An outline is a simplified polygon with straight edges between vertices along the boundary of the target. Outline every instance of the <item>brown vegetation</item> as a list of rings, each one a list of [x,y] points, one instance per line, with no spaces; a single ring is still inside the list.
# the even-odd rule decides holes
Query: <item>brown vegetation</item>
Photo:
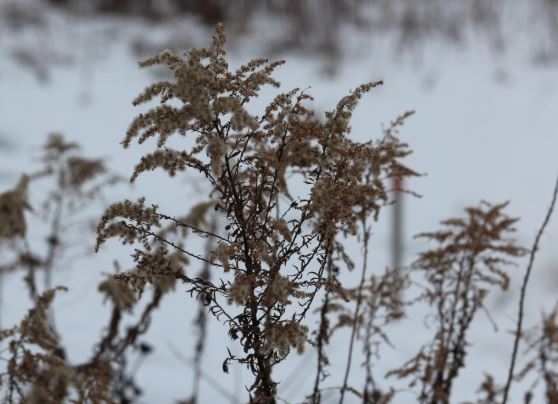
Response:
[[[276,403],[279,398],[274,368],[294,352],[317,349],[316,373],[304,402],[321,403],[324,391],[337,390],[340,402],[388,403],[396,398],[399,391],[388,384],[394,378],[407,379],[419,402],[451,403],[453,385],[466,363],[470,328],[487,295],[495,288],[509,288],[508,265],[529,251],[517,245],[512,237],[516,220],[505,215],[506,204],[481,203],[465,210],[464,216],[443,221],[441,230],[420,234],[435,245],[421,254],[411,268],[389,268],[382,274],[369,274],[368,257],[371,229],[382,210],[393,201],[388,180],[419,175],[403,162],[412,151],[397,138],[397,130],[413,112],[408,112],[395,119],[380,139],[358,143],[349,136],[351,115],[361,97],[383,83],[375,81],[358,86],[320,120],[308,106],[311,95],[299,88],[277,95],[259,116],[249,112],[248,106],[264,85],[280,86],[271,74],[281,63],[257,58],[231,72],[225,58],[223,25],[218,25],[210,48],[193,49],[181,56],[166,50],[140,63],[141,68],[159,64],[169,67],[174,79],[151,84],[133,101],[137,106],[159,98],[159,103],[136,116],[122,142],[125,148],[157,138],[154,150],[141,158],[130,178],[133,182],[144,172],[159,169],[173,176],[187,170],[197,173],[209,185],[209,195],[182,216],[169,215],[144,199],[113,203],[104,213],[97,227],[97,251],[109,238],[118,238],[123,244],[133,246],[133,268],[108,277],[97,288],[113,306],[107,324],[89,360],[78,364],[69,363],[55,326],[51,302],[64,288],[51,285],[50,276],[64,244],[62,228],[64,216],[92,200],[115,180],[102,161],[81,157],[75,144],[66,142],[61,135],[51,135],[44,149],[44,171],[23,176],[16,188],[0,195],[0,240],[15,251],[12,262],[1,262],[1,272],[22,271],[34,306],[19,325],[1,331],[0,340],[8,342],[8,350],[1,353],[7,365],[0,377],[0,386],[5,402],[133,402],[142,391],[125,367],[131,355],[147,355],[151,348],[141,340],[164,295],[183,285],[200,304],[195,323],[199,330],[195,346],[193,394],[187,403],[199,402],[198,384],[204,373],[202,365],[208,313],[224,324],[225,332],[242,350],[223,358],[223,372],[236,363],[247,367],[254,377],[248,387],[250,403]],[[548,403],[557,402],[556,310],[543,318],[542,325],[524,334],[521,320],[527,283],[537,247],[535,243],[523,288],[513,361],[506,390],[497,387],[494,377],[488,376],[481,388],[479,402],[506,401],[511,380],[534,372],[544,383]],[[378,382],[373,373],[380,345],[391,344],[384,326],[405,319],[408,306],[427,303],[435,325],[432,337],[413,357]],[[44,178],[54,178],[54,188],[46,202],[50,230],[45,256],[32,252],[27,241],[26,211],[32,209],[26,189]],[[351,330],[346,364],[331,364],[327,355],[332,336],[345,326]],[[360,340],[364,355],[365,382],[358,388],[350,377],[354,349]],[[517,376],[514,369],[518,343],[525,337],[532,357]],[[342,365],[343,385],[324,388],[328,369]],[[360,283],[355,287],[343,283],[343,273],[354,269],[361,262]],[[347,247],[356,237],[362,244],[362,257],[348,256]],[[414,298],[401,293],[419,280],[423,287]],[[205,239],[205,252],[194,251],[186,240]],[[135,307],[140,311],[134,323],[124,326],[124,319]],[[184,269],[197,261],[203,265],[198,276]],[[38,270],[45,273],[45,287],[38,287],[35,277]],[[551,215],[555,197],[538,239]],[[176,137],[187,145],[178,149]]]

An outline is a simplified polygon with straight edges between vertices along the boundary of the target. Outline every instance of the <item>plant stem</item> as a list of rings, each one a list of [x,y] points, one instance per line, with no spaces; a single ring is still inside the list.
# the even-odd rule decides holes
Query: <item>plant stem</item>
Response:
[[[354,343],[356,336],[358,318],[362,301],[362,291],[366,278],[368,255],[368,247],[370,235],[370,231],[367,226],[366,217],[365,215],[362,221],[363,231],[363,243],[364,249],[362,269],[361,278],[358,290],[357,302],[353,319],[352,330],[350,340],[347,363],[345,371],[343,386],[341,388],[341,392],[339,404],[343,404],[344,400],[345,392],[347,388],[351,365]]]
[[[518,319],[516,328],[513,348],[506,386],[505,387],[503,397],[502,404],[506,404],[508,399],[510,387],[511,387],[520,341],[522,334],[522,330],[526,295],[526,291],[533,265],[535,257],[539,247],[539,243],[543,233],[550,220],[556,203],[558,192],[558,177],[557,177],[553,194],[552,199],[544,220],[536,235],[534,243],[530,253],[529,261],[520,292],[520,299],[518,311]]]

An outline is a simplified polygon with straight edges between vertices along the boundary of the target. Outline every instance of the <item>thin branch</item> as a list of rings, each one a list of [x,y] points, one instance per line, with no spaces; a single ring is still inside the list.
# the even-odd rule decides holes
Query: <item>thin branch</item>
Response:
[[[361,278],[358,290],[357,301],[353,321],[349,347],[348,356],[345,372],[343,384],[340,391],[340,395],[339,404],[344,403],[345,391],[350,390],[348,387],[348,380],[351,366],[354,343],[356,336],[358,318],[362,301],[362,292],[366,277],[368,256],[368,251],[370,235],[370,230],[367,226],[366,217],[365,215],[362,221],[364,238],[363,239],[363,243],[364,251]]]
[[[60,244],[60,235],[64,204],[64,185],[60,185],[60,188],[53,198],[56,205],[55,206],[52,221],[50,227],[50,233],[47,240],[48,242],[48,250],[46,259],[44,263],[44,285],[45,291],[52,288],[52,274],[57,253],[58,253]],[[59,336],[56,327],[54,311],[53,307],[49,305],[47,313],[47,323],[51,330],[55,335]]]
[[[558,194],[558,177],[557,177],[553,193],[552,199],[544,220],[537,234],[532,248],[530,254],[529,262],[527,268],[521,288],[518,312],[518,319],[516,328],[513,348],[506,386],[505,386],[502,404],[506,404],[508,399],[509,392],[512,382],[520,340],[523,332],[522,330],[526,292],[527,286],[532,269],[535,257],[539,247],[539,243],[543,233],[551,218],[556,202]]]
[[[207,259],[198,254],[192,253],[180,247],[171,241],[164,238],[157,234],[150,231],[144,231],[144,235],[145,234],[152,237],[162,243],[170,246],[186,255],[204,262],[212,266],[219,267],[223,267],[222,265],[218,264]],[[142,231],[142,230],[135,226],[128,225],[137,230]]]
[[[166,219],[173,222],[177,227],[183,227],[191,229],[194,233],[198,233],[216,238],[217,238],[228,243],[232,242],[228,239],[220,236],[213,231],[204,230],[190,224],[183,222],[179,220],[174,217],[164,214],[160,213],[155,214],[161,218]]]
[[[207,314],[204,300],[204,296],[200,294],[198,297],[198,312],[194,322],[198,330],[198,334],[195,346],[195,351],[193,361],[194,372],[193,389],[191,400],[194,403],[198,403],[199,399],[200,383],[203,371],[202,364],[203,355],[206,347],[207,333]],[[199,276],[199,277],[209,282],[211,274],[210,268],[208,263],[204,263],[204,265]],[[205,255],[209,257],[214,247],[215,242],[213,238],[208,238],[206,242],[205,250]],[[211,232],[214,232],[217,226],[217,220],[215,216],[213,216],[210,228]]]
[[[317,360],[317,368],[312,397],[312,404],[318,404],[321,402],[320,383],[325,377],[323,366],[325,365],[324,343],[325,345],[328,341],[328,321],[327,316],[329,308],[330,290],[326,288],[324,299],[320,313],[320,319],[317,342],[317,351],[318,355]],[[332,276],[332,253],[330,249],[327,257],[328,263],[327,269],[328,277],[328,282]]]
[[[200,368],[200,377],[204,379],[215,391],[230,402],[234,404],[238,404],[239,400],[231,393],[222,387],[222,382],[218,381],[209,373]],[[195,361],[183,355],[181,351],[177,349],[175,345],[168,341],[167,346],[171,351],[175,357],[177,359],[182,363],[188,366],[195,366]]]
[[[35,264],[32,259],[31,249],[28,240],[24,239],[23,241],[24,245],[25,263],[27,266],[28,272],[24,279],[26,283],[29,290],[29,294],[32,302],[35,304],[38,298],[38,294],[36,282]]]

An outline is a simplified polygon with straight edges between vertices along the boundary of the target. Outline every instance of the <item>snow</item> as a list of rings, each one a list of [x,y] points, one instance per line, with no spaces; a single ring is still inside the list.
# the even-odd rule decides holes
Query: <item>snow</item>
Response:
[[[530,247],[550,200],[554,178],[558,173],[558,134],[555,127],[558,114],[558,71],[555,65],[535,65],[525,55],[524,44],[510,45],[505,54],[493,55],[490,44],[472,39],[460,47],[434,42],[414,52],[412,48],[397,56],[391,37],[372,37],[348,31],[344,43],[348,43],[335,76],[324,75],[320,57],[296,54],[282,56],[288,61],[276,74],[285,89],[310,86],[317,110],[331,110],[339,98],[364,81],[384,79],[385,85],[364,97],[353,119],[353,134],[360,139],[381,135],[381,126],[408,109],[417,110],[401,131],[401,136],[414,150],[408,165],[427,174],[406,185],[423,198],[405,197],[405,227],[408,263],[426,245],[410,237],[417,232],[435,229],[439,220],[461,214],[462,208],[483,199],[494,202],[511,201],[508,213],[521,218],[516,232],[519,243]],[[81,143],[86,155],[107,157],[111,169],[127,177],[145,148],[122,149],[119,143],[136,111],[129,101],[155,78],[148,72],[139,70],[128,43],[145,29],[140,21],[124,26],[116,20],[88,21],[75,17],[68,20],[54,13],[46,16],[54,24],[46,39],[37,31],[1,31],[0,42],[0,134],[6,146],[0,144],[0,191],[16,183],[19,173],[36,167],[36,158],[47,133],[56,130]],[[157,343],[155,352],[142,364],[137,378],[145,393],[141,402],[168,402],[189,396],[192,371],[169,347],[176,346],[185,357],[191,357],[194,332],[191,323],[198,304],[188,298],[182,285],[174,294],[165,298],[145,339]],[[125,263],[130,251],[111,242],[98,255],[79,257],[70,268],[55,273],[55,282],[70,286],[70,291],[59,295],[55,304],[56,320],[73,361],[86,359],[106,322],[109,307],[103,305],[95,287],[102,274],[111,272],[114,257]],[[514,272],[512,288],[506,295],[496,292],[489,302],[500,332],[494,333],[488,319],[480,312],[470,340],[475,343],[453,394],[457,400],[473,399],[484,370],[504,381],[513,339],[508,332],[515,324],[518,283],[527,262],[522,260]],[[556,299],[558,260],[557,253],[558,219],[554,218],[542,239],[528,296],[527,327],[539,319],[541,307],[549,309]],[[155,174],[140,179],[134,188],[118,187],[108,197],[112,201],[146,195],[148,201],[176,211],[190,203],[191,185]],[[239,347],[224,338],[224,326],[212,321],[203,368],[231,393],[243,395],[251,375],[235,366],[229,375],[220,372],[227,346],[238,353]],[[432,333],[414,316],[389,330],[397,349],[384,348],[376,376],[406,361]],[[288,402],[300,402],[313,383],[316,356],[310,347],[302,357],[294,356],[277,370],[278,380],[291,380],[281,385],[280,392]],[[32,72],[19,66],[10,55],[21,44],[32,47],[50,47],[75,59],[73,64],[56,64],[48,71],[49,79],[42,84]],[[17,322],[30,306],[19,274],[6,277],[1,315],[3,327]],[[389,209],[373,229],[371,269],[378,273],[389,263]],[[324,386],[339,386],[345,364],[347,334],[341,333],[330,346],[331,375]],[[233,67],[257,55],[258,44],[242,45],[235,41],[230,54]],[[203,29],[188,24],[186,41],[203,46],[209,37]],[[203,381],[201,402],[224,402],[223,397]],[[357,387],[361,384],[360,351],[357,347],[352,373]],[[252,108],[261,108],[274,92],[267,90]],[[403,392],[395,402],[411,402],[414,396]],[[513,389],[512,402],[521,402],[521,388]],[[347,275],[347,280],[355,283],[358,273]],[[157,27],[157,35],[164,37],[167,30]],[[39,244],[41,234],[31,234]]]

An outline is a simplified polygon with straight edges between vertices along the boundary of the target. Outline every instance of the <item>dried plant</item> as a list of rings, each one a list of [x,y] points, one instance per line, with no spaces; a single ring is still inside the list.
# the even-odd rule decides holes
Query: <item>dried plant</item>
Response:
[[[503,404],[506,403],[512,382],[519,345],[521,339],[523,335],[523,321],[525,306],[526,293],[534,262],[535,257],[539,247],[539,243],[545,229],[549,222],[555,207],[558,197],[558,177],[557,177],[553,193],[551,202],[544,219],[535,238],[530,254],[529,261],[525,274],[521,288],[518,315],[517,326],[515,332],[514,344],[509,368],[507,381],[503,395]]]
[[[413,111],[398,116],[377,140],[360,142],[350,138],[350,118],[361,97],[382,83],[372,81],[356,88],[320,120],[309,106],[312,97],[298,88],[276,96],[258,116],[249,105],[264,85],[280,86],[271,74],[281,63],[256,58],[232,72],[225,58],[223,25],[218,25],[211,46],[178,55],[167,50],[140,63],[143,68],[161,63],[171,69],[174,79],[150,84],[134,101],[134,105],[160,100],[133,120],[122,142],[125,148],[157,138],[155,149],[141,157],[130,178],[133,183],[145,172],[160,169],[172,177],[188,169],[206,182],[208,195],[180,215],[167,214],[144,198],[114,203],[104,211],[97,228],[96,250],[111,237],[133,247],[131,268],[123,272],[119,266],[96,287],[112,308],[90,358],[79,364],[69,362],[54,324],[51,307],[56,292],[68,289],[52,286],[51,273],[59,264],[64,243],[64,220],[97,197],[115,181],[102,160],[81,157],[77,145],[54,133],[44,147],[44,170],[22,176],[15,188],[0,195],[0,247],[10,247],[9,260],[0,264],[1,273],[23,271],[33,306],[19,324],[0,331],[0,341],[8,341],[8,350],[0,352],[6,368],[0,374],[0,387],[5,402],[133,403],[142,395],[142,386],[135,381],[136,365],[157,346],[143,340],[162,299],[183,284],[199,304],[194,324],[198,332],[191,361],[194,371],[191,396],[184,403],[200,402],[200,380],[209,380],[226,400],[237,401],[215,381],[203,365],[209,313],[226,327],[225,333],[242,348],[239,354],[224,353],[222,369],[227,373],[232,364],[244,366],[254,375],[248,388],[249,403],[274,403],[281,400],[275,368],[294,351],[301,353],[310,346],[317,351],[315,379],[307,387],[306,403],[320,404],[330,394],[338,394],[340,404],[347,400],[378,404],[393,402],[400,390],[389,381],[407,379],[419,402],[450,403],[455,382],[466,364],[472,323],[491,290],[509,288],[508,266],[528,252],[512,239],[516,220],[504,213],[507,204],[481,203],[465,210],[465,217],[444,220],[441,230],[417,235],[436,246],[422,253],[410,268],[388,268],[382,273],[369,273],[370,236],[381,210],[392,203],[390,179],[419,175],[403,163],[411,150],[397,138],[398,129]],[[547,403],[558,402],[556,308],[528,333],[522,330],[525,295],[538,243],[552,213],[558,191],[557,185],[552,203],[536,239],[521,290],[519,317],[506,387],[501,387],[493,376],[487,374],[480,387],[480,403],[505,402],[512,381],[534,374],[535,382],[524,398],[531,403],[538,380],[544,380]],[[383,345],[392,346],[388,328],[393,322],[405,320],[407,307],[426,302],[433,310],[434,334],[413,358],[378,381],[375,369]],[[42,202],[49,229],[45,254],[35,253],[27,231],[34,203],[31,192],[39,180],[55,185]],[[340,329],[348,329],[349,337],[342,382],[340,386],[324,386],[332,367],[327,350]],[[364,377],[359,386],[351,375],[357,343],[362,344]],[[517,376],[514,369],[520,339],[527,341],[530,358]],[[342,282],[359,263],[361,270],[356,286]],[[362,244],[360,256],[347,253],[356,240]],[[35,281],[39,270],[46,276],[43,289]],[[419,296],[409,297],[411,285],[420,286]],[[184,269],[198,264],[199,272]]]
[[[115,280],[109,279],[99,285],[99,290],[112,300],[115,308],[112,313],[109,326],[90,362],[78,365],[69,363],[54,324],[51,304],[56,290],[67,290],[63,287],[51,288],[51,272],[60,261],[63,250],[74,247],[70,242],[69,221],[77,211],[83,217],[83,208],[99,198],[107,187],[119,179],[109,173],[102,160],[86,158],[80,155],[78,145],[67,141],[60,134],[51,134],[43,148],[43,170],[29,175],[24,175],[15,189],[2,194],[2,220],[0,228],[3,242],[8,243],[12,260],[1,264],[2,273],[22,271],[27,272],[24,279],[34,306],[19,325],[1,332],[1,340],[9,340],[9,354],[6,372],[0,375],[0,385],[6,387],[4,401],[13,402],[116,402],[115,397],[123,398],[131,380],[125,380],[123,388],[115,381],[122,373],[126,355],[133,347],[145,354],[146,350],[136,343],[139,336],[145,332],[151,313],[157,306],[162,292],[156,291],[153,301],[146,307],[137,324],[129,327],[123,337],[117,328],[124,313],[131,310],[137,301],[136,296]],[[24,211],[31,210],[31,205],[42,206],[42,219],[50,225],[43,254],[31,252],[31,242],[27,240],[27,222]],[[32,204],[27,193],[28,187],[46,181],[53,187],[51,191],[40,190],[46,195],[43,200]],[[44,291],[40,292],[35,276],[39,270],[45,281]],[[84,223],[80,221],[81,233]]]
[[[543,315],[540,324],[529,330],[524,333],[523,338],[527,344],[527,353],[531,355],[523,369],[514,378],[521,380],[530,375],[535,374],[535,379],[531,386],[524,396],[524,401],[527,403],[531,402],[534,395],[534,388],[543,380],[545,398],[548,403],[558,402],[558,324],[557,320],[558,312],[558,306],[555,306],[553,310],[548,314]]]
[[[195,349],[193,361],[194,365],[194,376],[192,390],[192,395],[188,403],[192,404],[196,404],[199,400],[200,385],[202,378],[202,374],[203,363],[202,365],[203,356],[206,346],[208,314],[206,309],[206,305],[210,297],[201,294],[197,296],[199,301],[197,314],[194,323],[198,331],[195,345]],[[211,280],[211,270],[209,262],[204,262],[199,277],[202,280],[207,282]],[[209,236],[206,241],[205,252],[205,256],[208,258],[215,246],[215,238]],[[213,234],[216,230],[216,218],[214,217],[209,229]]]
[[[10,339],[9,348],[9,357],[7,367],[7,373],[1,375],[0,381],[1,385],[7,384],[5,401],[12,403],[18,397],[17,402],[23,402],[25,397],[30,402],[39,402],[50,397],[56,402],[61,402],[66,398],[67,376],[70,372],[61,354],[62,350],[57,337],[47,323],[47,310],[54,297],[55,290],[49,290],[37,298],[36,306],[30,310],[19,326],[3,331],[0,335],[0,340]],[[30,383],[32,388],[25,389]]]
[[[442,222],[444,229],[436,232],[424,233],[417,236],[436,242],[438,247],[422,253],[413,266],[415,271],[423,272],[428,284],[420,299],[424,300],[435,309],[436,332],[431,343],[423,348],[400,369],[391,371],[387,374],[403,378],[412,377],[411,386],[420,384],[419,400],[423,402],[438,403],[450,403],[452,384],[465,364],[468,342],[467,335],[476,314],[483,306],[484,299],[492,288],[498,287],[504,290],[509,287],[509,278],[504,268],[510,264],[510,259],[524,255],[526,250],[516,245],[510,236],[514,231],[513,225],[518,220],[504,215],[503,210],[507,204],[492,205],[484,201],[478,207],[466,209],[466,218],[453,218]]]
[[[12,240],[19,237],[25,237],[26,233],[26,224],[23,211],[32,209],[27,200],[27,189],[30,178],[26,175],[22,175],[17,185],[13,190],[0,194],[0,239],[7,240]]]
[[[138,342],[138,338],[147,330],[153,310],[158,307],[162,292],[156,288],[153,297],[140,315],[138,321],[122,330],[120,325],[125,313],[130,311],[136,301],[133,294],[112,278],[100,284],[99,289],[112,299],[113,309],[109,324],[91,358],[83,364],[71,364],[66,358],[58,337],[48,323],[48,310],[57,290],[68,290],[63,287],[51,289],[38,296],[34,306],[19,325],[0,332],[0,340],[9,340],[9,354],[6,372],[0,374],[0,387],[5,389],[5,402],[28,402],[35,403],[44,402],[97,403],[123,403],[130,402],[141,393],[131,376],[126,373],[126,356],[136,349],[143,357],[151,351],[149,345]]]
[[[238,339],[245,352],[240,356],[229,355],[224,364],[226,370],[232,360],[246,365],[254,374],[251,401],[261,403],[275,402],[277,382],[272,377],[272,368],[285,359],[291,349],[303,352],[309,327],[303,322],[317,294],[322,288],[343,295],[340,283],[330,282],[324,271],[336,234],[358,234],[357,223],[367,216],[376,217],[387,200],[385,180],[394,176],[417,175],[399,161],[411,152],[392,135],[379,142],[357,142],[349,138],[349,120],[359,99],[382,82],[365,83],[340,101],[322,124],[303,103],[312,97],[297,89],[278,95],[266,108],[261,116],[252,115],[245,107],[264,85],[280,86],[270,75],[282,62],[269,63],[264,59],[255,59],[231,73],[225,60],[223,26],[218,26],[211,48],[191,50],[182,57],[167,51],[139,63],[143,67],[159,64],[167,65],[174,75],[174,82],[159,82],[149,86],[133,103],[137,105],[160,96],[161,104],[139,115],[131,124],[123,143],[127,148],[135,138],[140,144],[152,137],[158,137],[156,151],[143,156],[131,178],[134,182],[142,172],[160,168],[173,175],[188,168],[201,174],[211,187],[211,195],[226,224],[221,234],[214,234],[160,213],[157,206],[146,206],[144,201],[116,203],[106,212],[99,226],[98,247],[109,237],[118,237],[126,244],[137,242],[143,247],[134,251],[138,269],[119,277],[133,285],[140,279],[150,282],[161,276],[170,276],[188,283],[192,294],[204,296],[212,313],[228,325],[231,338]],[[158,231],[166,221],[194,229],[194,234],[216,238],[217,244],[210,260],[183,248]],[[228,280],[220,279],[219,283],[186,276],[183,271],[169,268],[169,255],[172,251],[209,263],[218,278],[230,274]],[[175,134],[192,137],[193,146],[178,149],[167,146],[167,140]],[[286,182],[287,175],[296,175],[307,187],[293,195]]]
[[[0,219],[0,239],[11,240],[13,260],[2,264],[4,270],[26,269],[27,274],[25,278],[31,299],[35,300],[40,292],[36,279],[38,271],[44,280],[43,291],[51,290],[53,271],[62,259],[65,250],[76,244],[76,238],[71,233],[72,220],[78,212],[81,216],[78,220],[80,227],[86,226],[83,213],[83,208],[91,205],[95,201],[101,200],[104,189],[118,181],[118,177],[107,171],[102,160],[87,158],[81,155],[78,144],[65,140],[61,134],[52,133],[43,147],[42,162],[43,166],[40,171],[22,176],[15,189],[0,195],[1,214]],[[23,212],[33,210],[26,193],[30,183],[38,181],[48,184],[50,189],[43,191],[44,196],[35,203],[35,212],[48,226],[48,232],[45,236],[45,248],[33,248],[26,235],[26,221]],[[48,321],[53,331],[56,333],[53,310],[49,309]],[[85,234],[82,228],[79,233]],[[47,253],[39,253],[42,249]]]

